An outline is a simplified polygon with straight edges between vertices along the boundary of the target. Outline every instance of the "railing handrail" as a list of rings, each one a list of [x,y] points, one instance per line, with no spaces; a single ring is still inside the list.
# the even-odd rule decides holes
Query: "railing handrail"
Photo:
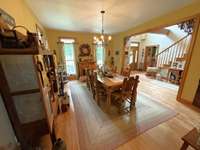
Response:
[[[169,49],[180,42],[186,38],[190,35],[192,34],[190,33],[188,34],[182,38],[171,45],[156,55],[157,57],[161,54]]]

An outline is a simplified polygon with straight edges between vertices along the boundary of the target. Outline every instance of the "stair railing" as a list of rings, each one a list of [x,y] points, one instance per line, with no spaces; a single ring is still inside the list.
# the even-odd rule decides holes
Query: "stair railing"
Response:
[[[187,53],[188,49],[191,36],[191,32],[190,34],[188,34],[168,47],[156,55],[157,59],[157,67],[163,67],[164,65],[169,66],[171,66],[175,61],[176,63],[177,58],[184,58]]]

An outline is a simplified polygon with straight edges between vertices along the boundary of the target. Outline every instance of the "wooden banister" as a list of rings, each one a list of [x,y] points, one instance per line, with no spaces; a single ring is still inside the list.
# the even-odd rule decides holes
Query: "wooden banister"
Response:
[[[182,38],[171,45],[165,49],[161,52],[156,55],[157,59],[157,67],[159,67],[167,65],[171,64],[170,65],[177,61],[177,57],[179,60],[183,60],[185,54],[187,53],[188,41],[191,34],[188,34]]]
[[[182,38],[171,45],[165,49],[161,52],[156,55],[158,58],[158,56],[166,51],[180,42],[188,37],[191,33],[188,34]]]

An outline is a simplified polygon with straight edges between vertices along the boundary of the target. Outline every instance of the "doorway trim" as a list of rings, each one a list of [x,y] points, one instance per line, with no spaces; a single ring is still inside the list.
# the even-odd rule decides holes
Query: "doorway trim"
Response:
[[[159,45],[147,45],[146,47],[145,45],[144,54],[144,64],[143,69],[146,70],[147,68],[146,69],[147,61],[147,59],[146,61],[147,57],[147,48],[150,47],[156,47],[156,51],[155,55],[156,55],[159,48]]]
[[[137,66],[136,64],[137,71],[139,68],[138,69],[139,62],[138,64],[139,56],[140,42],[134,41],[130,43],[132,43],[138,44],[137,48],[138,46],[137,55]],[[125,52],[129,51],[129,49],[130,47],[130,49],[134,47],[132,46],[128,47],[128,50],[124,52],[127,53]],[[125,56],[124,54],[123,64],[124,66],[125,60]],[[135,56],[133,61],[134,63],[135,61]],[[122,71],[122,70],[121,69],[121,71]]]

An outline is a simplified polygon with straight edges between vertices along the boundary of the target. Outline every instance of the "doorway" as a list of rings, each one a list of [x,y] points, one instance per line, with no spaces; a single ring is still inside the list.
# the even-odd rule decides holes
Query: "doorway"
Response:
[[[138,65],[139,51],[139,47],[140,43],[138,42],[131,42],[129,46],[127,48],[126,53],[125,64],[130,66],[131,70],[136,70],[138,69]]]
[[[156,67],[156,56],[158,52],[159,46],[157,45],[153,46],[146,46],[145,49],[145,53],[144,66],[145,70],[149,67]]]
[[[143,32],[135,34],[125,38],[125,49],[124,58],[126,58],[126,48],[128,44],[132,42],[136,42],[136,41],[140,43],[138,61],[138,70],[143,71],[146,76],[150,75],[152,79],[163,81],[167,84],[172,84],[177,85],[178,89],[177,95],[177,99],[180,100],[180,98],[185,80],[191,57],[191,53],[193,46],[197,33],[198,24],[199,18],[191,18],[193,19],[184,20],[175,24],[167,26],[158,27],[153,29],[148,30],[147,32]],[[124,62],[126,61],[121,61]]]

